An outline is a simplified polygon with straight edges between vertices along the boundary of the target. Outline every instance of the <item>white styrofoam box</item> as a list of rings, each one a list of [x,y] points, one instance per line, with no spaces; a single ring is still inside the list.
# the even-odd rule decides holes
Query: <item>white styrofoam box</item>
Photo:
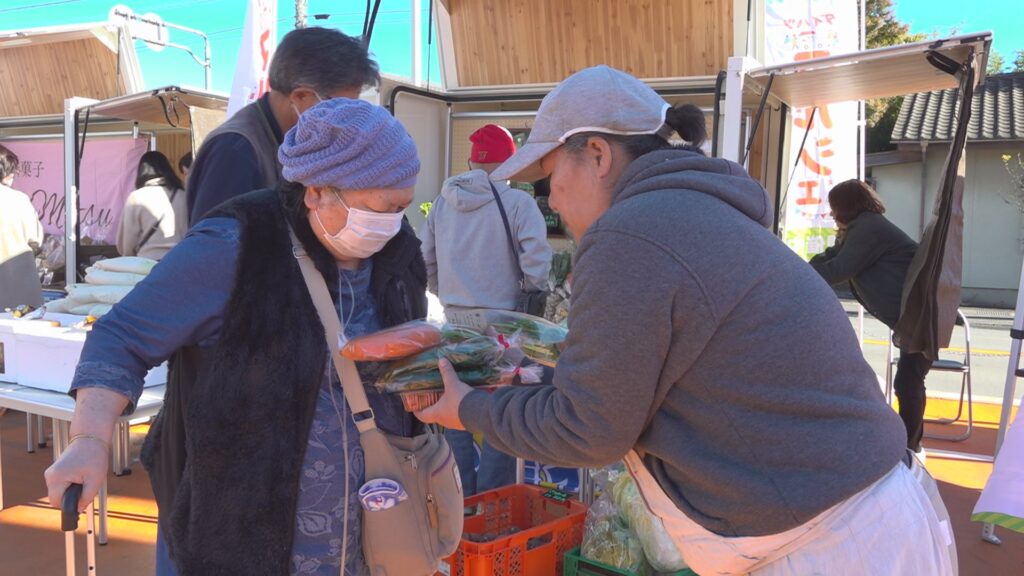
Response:
[[[62,327],[69,327],[82,322],[87,318],[87,316],[61,313],[47,312],[42,320],[45,323],[52,321],[59,321]]]
[[[17,384],[61,392],[68,392],[84,341],[84,335],[70,334],[68,329],[51,327],[45,332],[37,326],[18,326],[15,331],[18,378]]]
[[[16,384],[61,392],[67,392],[72,381],[87,334],[85,330],[53,327],[42,322],[32,323],[27,322],[15,324],[14,331],[15,349]],[[166,363],[150,371],[145,379],[144,386],[153,386],[166,383],[167,377]]]
[[[18,359],[16,351],[17,343],[14,331],[14,327],[7,321],[0,319],[0,381],[14,383],[18,383]]]

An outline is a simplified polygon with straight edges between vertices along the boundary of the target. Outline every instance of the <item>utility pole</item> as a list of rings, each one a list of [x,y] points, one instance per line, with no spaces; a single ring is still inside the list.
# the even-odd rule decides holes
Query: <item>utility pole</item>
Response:
[[[412,45],[413,49],[412,60],[412,77],[414,85],[419,86],[423,83],[422,78],[422,0],[411,0],[411,9]]]
[[[305,28],[307,21],[307,0],[295,0],[295,28]]]

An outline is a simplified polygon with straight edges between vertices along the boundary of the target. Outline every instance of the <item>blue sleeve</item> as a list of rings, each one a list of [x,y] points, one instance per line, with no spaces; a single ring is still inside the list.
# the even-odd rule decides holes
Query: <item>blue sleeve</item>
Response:
[[[211,210],[229,199],[264,187],[262,172],[253,147],[243,136],[233,133],[223,133],[204,144],[201,154],[196,158],[189,180],[189,204],[190,222],[193,226],[198,222]]]
[[[192,229],[181,242],[166,255],[147,277],[107,314],[97,321],[86,340],[71,388],[71,396],[80,388],[101,387],[126,395],[130,401],[126,414],[131,412],[141,394],[146,373],[169,358],[176,350],[189,345],[213,345],[219,336],[225,310],[235,283],[236,266],[240,247],[238,221],[226,218],[206,219]]]

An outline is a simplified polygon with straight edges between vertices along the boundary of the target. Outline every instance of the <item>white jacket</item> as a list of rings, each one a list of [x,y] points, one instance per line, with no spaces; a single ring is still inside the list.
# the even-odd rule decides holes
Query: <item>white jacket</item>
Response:
[[[441,194],[434,202],[428,218],[420,232],[422,248],[428,271],[428,289],[437,295],[444,306],[514,309],[520,289],[520,278],[501,217],[488,181],[488,174],[481,170],[473,170],[453,177],[444,182]],[[543,216],[534,199],[526,191],[510,188],[505,182],[495,182],[520,256],[522,270],[527,288],[547,289],[552,253]]]

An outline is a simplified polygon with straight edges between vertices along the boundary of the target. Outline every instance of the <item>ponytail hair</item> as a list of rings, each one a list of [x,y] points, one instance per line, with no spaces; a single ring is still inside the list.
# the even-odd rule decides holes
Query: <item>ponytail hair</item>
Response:
[[[704,113],[692,103],[668,108],[665,113],[665,125],[672,131],[676,132],[685,142],[681,145],[673,145],[662,133],[626,136],[597,132],[590,132],[575,134],[567,139],[564,146],[569,153],[577,153],[583,150],[590,137],[599,137],[622,146],[632,160],[652,152],[667,149],[684,149],[704,155],[700,147],[708,137]]]
[[[704,113],[696,106],[692,104],[685,104],[669,108],[666,112],[665,123],[675,131],[681,138],[694,147],[699,148],[707,138],[707,131]]]

